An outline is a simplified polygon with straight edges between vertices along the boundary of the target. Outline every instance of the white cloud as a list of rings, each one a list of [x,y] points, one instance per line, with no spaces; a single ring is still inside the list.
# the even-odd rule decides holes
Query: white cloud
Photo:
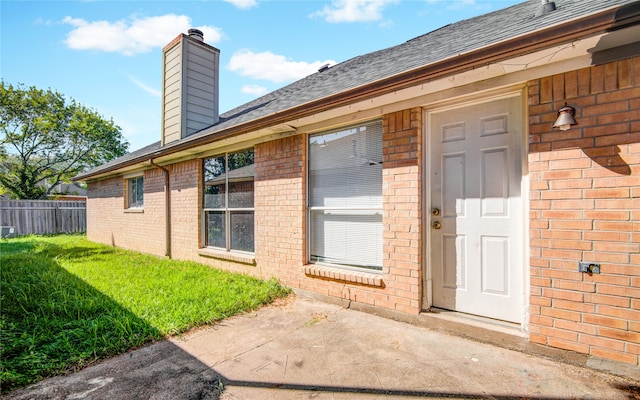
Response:
[[[476,0],[426,0],[426,2],[431,4],[446,3],[456,3],[464,5],[474,5],[476,4]]]
[[[253,0],[223,0],[229,3],[234,5],[236,7],[242,9],[248,9],[257,6],[257,1]]]
[[[458,0],[450,3],[444,8],[447,10],[458,10],[466,8],[472,8],[477,9],[485,7],[482,5],[478,5],[475,0]]]
[[[475,0],[426,0],[427,3],[437,5],[442,5],[444,10],[449,11],[455,11],[467,8],[476,9],[488,9],[492,7],[486,3],[479,3]]]
[[[260,96],[265,94],[269,91],[268,90],[267,88],[262,86],[253,84],[248,84],[250,85],[245,85],[241,88],[241,92],[247,94],[255,95],[256,96]]]
[[[228,65],[229,70],[239,73],[242,76],[249,77],[255,79],[262,79],[277,83],[296,80],[304,77],[316,72],[323,64],[336,64],[334,60],[315,61],[310,63],[302,61],[293,61],[288,59],[282,55],[275,54],[271,52],[263,52],[257,53],[247,50],[240,50],[232,55]]]
[[[129,74],[128,79],[137,86],[144,91],[150,94],[155,97],[161,97],[162,95],[161,91],[146,84],[135,77],[130,75]]]
[[[324,6],[322,10],[312,14],[312,17],[319,17],[323,18],[329,23],[352,22],[362,22],[377,21],[382,19],[382,12],[385,7],[390,4],[397,3],[399,0],[332,0],[331,6]]]
[[[65,17],[62,22],[75,28],[67,34],[65,43],[69,48],[77,50],[89,50],[109,52],[119,52],[129,56],[139,53],[149,52],[152,48],[164,46],[181,33],[186,33],[191,26],[191,20],[188,16],[182,15],[168,14],[166,15],[111,22],[107,21],[87,21],[79,18]],[[196,27],[203,32],[205,41],[209,43],[218,43],[221,39],[222,33],[220,28],[208,26]]]

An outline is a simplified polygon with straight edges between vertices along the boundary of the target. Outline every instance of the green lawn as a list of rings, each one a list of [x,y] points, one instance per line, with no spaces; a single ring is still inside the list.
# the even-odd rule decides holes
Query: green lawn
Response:
[[[235,314],[255,308],[289,294],[289,290],[280,285],[276,280],[263,281],[239,274],[233,274],[195,263],[169,260],[92,243],[79,235],[16,238],[0,241],[0,384],[3,393],[35,382],[45,377],[80,368],[102,358],[113,356],[166,336],[183,332],[193,327],[218,321]]]

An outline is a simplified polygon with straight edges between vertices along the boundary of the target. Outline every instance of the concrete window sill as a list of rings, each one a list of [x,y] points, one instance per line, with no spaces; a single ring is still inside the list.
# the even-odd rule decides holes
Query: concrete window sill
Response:
[[[305,266],[305,274],[314,277],[324,278],[341,281],[361,284],[370,286],[381,287],[385,287],[381,274],[348,270],[337,268],[313,264]]]
[[[144,208],[128,208],[123,210],[125,211],[123,212],[128,213],[144,213]]]
[[[202,248],[198,250],[198,255],[205,257],[218,259],[240,263],[255,266],[256,264],[255,260],[255,256],[248,254],[244,254],[224,251],[207,248]]]

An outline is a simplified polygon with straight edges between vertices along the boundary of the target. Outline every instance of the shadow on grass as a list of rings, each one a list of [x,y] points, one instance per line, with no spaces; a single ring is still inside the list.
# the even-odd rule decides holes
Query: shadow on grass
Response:
[[[70,259],[75,259],[105,254],[112,254],[118,252],[118,249],[104,246],[95,246],[87,245],[83,246],[75,244],[72,246],[62,246],[51,241],[29,240],[35,236],[27,236],[14,239],[6,240],[0,240],[0,255],[6,255],[16,253],[25,253],[38,254],[44,257]],[[50,237],[54,238],[61,235],[42,235],[35,238]],[[68,237],[73,235],[64,235]]]
[[[2,308],[0,315],[0,388],[4,398],[11,399],[47,398],[52,399],[83,398],[147,398],[151,397],[178,398],[218,399],[221,392],[218,375],[194,357],[167,341],[158,342],[151,346],[143,346],[164,337],[157,329],[61,266],[57,260],[92,257],[115,252],[115,249],[86,246],[69,246],[25,240],[0,241],[0,304]],[[121,355],[103,363],[98,361],[117,355]],[[69,377],[69,372],[79,372]]]
[[[98,261],[97,256],[117,253],[119,250],[115,248],[103,246],[83,246],[75,244],[72,246],[62,246],[49,242],[39,250],[39,253],[46,257],[66,259],[70,260],[82,258],[92,258]]]
[[[0,318],[0,357],[2,364],[0,375],[0,385],[3,393],[35,382],[45,377],[78,369],[104,358],[115,355],[162,337],[156,329],[114,301],[64,269],[55,260],[55,255],[69,254],[67,250],[54,245],[46,247],[44,253],[20,245],[22,251],[1,253],[2,275],[0,281],[0,300],[2,307]]]
[[[47,398],[52,399],[83,398],[183,398],[218,399],[222,390],[219,375],[188,353],[168,341],[157,342],[150,346],[143,345],[164,337],[157,329],[61,266],[58,261],[97,256],[118,251],[110,248],[83,246],[66,246],[50,242],[24,240],[0,241],[0,264],[2,268],[0,278],[0,388],[4,398],[11,399]],[[107,362],[98,361],[118,355]],[[66,374],[71,372],[79,372],[71,376]]]

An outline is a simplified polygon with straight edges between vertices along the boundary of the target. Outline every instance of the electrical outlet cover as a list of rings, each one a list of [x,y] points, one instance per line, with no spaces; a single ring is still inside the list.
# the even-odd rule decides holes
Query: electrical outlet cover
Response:
[[[579,262],[579,267],[578,271],[580,272],[598,274],[600,273],[600,264],[590,262],[586,262],[583,261]]]

